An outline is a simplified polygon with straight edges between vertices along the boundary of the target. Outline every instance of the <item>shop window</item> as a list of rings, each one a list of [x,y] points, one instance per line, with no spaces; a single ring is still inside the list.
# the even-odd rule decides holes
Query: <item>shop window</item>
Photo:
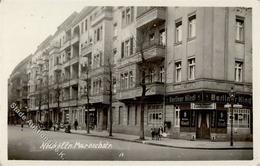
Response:
[[[250,128],[250,110],[248,109],[234,109],[233,112],[234,119],[233,120],[233,125],[234,127],[245,128]],[[230,127],[231,119],[231,112],[229,109],[229,117],[228,124]]]
[[[148,124],[151,124],[157,126],[157,127],[162,126],[163,122],[163,106],[158,104],[151,104],[147,106],[148,110]]]

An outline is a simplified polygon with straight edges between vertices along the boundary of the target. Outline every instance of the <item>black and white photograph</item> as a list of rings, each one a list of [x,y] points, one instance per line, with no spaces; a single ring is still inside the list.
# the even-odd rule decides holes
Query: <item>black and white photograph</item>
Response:
[[[255,6],[250,3],[246,5],[205,5],[199,3],[190,5],[188,0],[185,5],[176,5],[172,3],[160,5],[160,3],[130,4],[110,3],[102,4],[84,1],[61,1],[1,0],[0,5],[0,44],[2,73],[5,77],[1,81],[6,90],[2,92],[6,107],[2,107],[1,122],[3,133],[1,137],[6,137],[0,152],[6,152],[5,165],[15,165],[14,162],[24,161],[28,164],[42,162],[80,161],[88,162],[95,161],[111,162],[124,161],[123,163],[134,161],[143,162],[174,162],[181,161],[186,163],[209,161],[213,162],[224,161],[249,162],[245,165],[260,163],[258,158],[254,156],[256,143],[255,134],[259,128],[256,123],[258,117],[255,116],[257,100],[253,99],[256,93],[253,78],[253,70],[257,80],[257,72],[253,66],[253,56],[256,48],[252,49],[257,28],[252,28],[256,23]],[[260,2],[254,1],[259,8]]]

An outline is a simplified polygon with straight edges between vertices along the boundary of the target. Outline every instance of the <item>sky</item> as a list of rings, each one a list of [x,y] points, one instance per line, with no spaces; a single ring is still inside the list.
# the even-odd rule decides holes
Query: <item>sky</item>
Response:
[[[47,0],[43,1],[31,0],[2,0],[2,4],[0,4],[0,12],[2,24],[0,31],[0,36],[2,40],[1,58],[3,58],[4,64],[4,74],[9,76],[16,65],[29,55],[35,52],[36,49],[39,44],[50,35],[54,34],[58,26],[71,14],[75,11],[79,12],[84,6],[87,6],[87,1],[74,1],[62,0],[62,2],[58,0]]]

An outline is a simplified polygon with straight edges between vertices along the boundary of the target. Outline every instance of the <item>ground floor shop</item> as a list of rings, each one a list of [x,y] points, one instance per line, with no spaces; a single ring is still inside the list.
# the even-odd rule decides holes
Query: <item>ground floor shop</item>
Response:
[[[157,128],[162,127],[169,138],[173,138],[191,140],[198,140],[225,141],[230,139],[231,123],[231,118],[233,117],[233,130],[234,140],[252,140],[253,117],[252,106],[252,95],[237,94],[236,96],[234,106],[239,104],[242,108],[233,108],[233,116],[231,114],[231,108],[225,107],[231,103],[227,93],[217,92],[203,92],[198,92],[174,95],[168,95],[165,103],[162,99],[162,97],[156,97],[155,100],[151,98],[144,103],[144,121],[145,135],[150,136],[151,128]],[[113,103],[113,131],[116,132],[139,135],[140,131],[140,117],[141,107],[138,101],[130,101],[120,101]]]
[[[172,138],[191,140],[197,140],[204,139],[214,141],[222,141],[230,139],[231,123],[231,119],[233,116],[233,134],[235,140],[252,140],[253,117],[252,102],[252,95],[237,94],[234,102],[233,115],[230,107],[228,107],[230,100],[227,93],[219,92],[211,92],[199,91],[201,92],[196,92],[181,94],[167,95],[164,102],[164,96],[159,96],[147,97],[144,103],[144,128],[146,137],[151,135],[151,128],[157,128],[162,127],[165,133],[167,133],[167,137]],[[118,101],[114,101],[112,105],[112,110],[113,132],[139,135],[140,131],[140,122],[141,104],[139,99],[132,99],[130,100]],[[63,107],[59,109],[52,108],[49,113],[45,111],[31,111],[29,115],[34,121],[48,117],[54,122],[65,123],[69,123],[73,126],[76,119],[78,123],[78,129],[86,129],[87,115],[86,105],[79,105],[81,106]],[[110,123],[110,113],[108,104],[98,103],[96,104],[92,104],[89,108],[89,121],[90,129],[100,131],[104,130],[108,131]],[[239,108],[234,106],[239,104]]]

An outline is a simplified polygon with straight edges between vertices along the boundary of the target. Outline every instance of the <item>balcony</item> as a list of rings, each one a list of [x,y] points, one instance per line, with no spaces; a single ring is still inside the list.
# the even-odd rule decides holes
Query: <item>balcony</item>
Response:
[[[144,8],[146,7],[141,7],[138,9],[139,11],[137,15],[136,22],[137,28],[141,28],[148,24],[152,24],[151,25],[155,23],[165,21],[166,17],[166,8],[164,7],[150,7]]]
[[[101,67],[94,68],[94,70],[92,67],[89,73],[89,77],[94,77],[95,76],[104,74],[106,72],[104,67],[101,66]]]
[[[71,40],[71,44],[73,44],[79,41],[79,34],[75,34],[72,38]]]
[[[91,26],[94,26],[104,19],[108,19],[109,20],[113,18],[112,11],[112,7],[101,7],[101,8],[99,11],[98,9],[96,13],[94,13],[92,23],[91,21]]]
[[[144,43],[143,50],[143,52],[145,60],[156,60],[165,58],[165,46],[163,45],[159,42],[156,42],[152,43]],[[137,48],[138,62],[142,61],[141,60],[141,57],[140,48]]]
[[[63,44],[60,48],[60,51],[62,51],[71,45],[71,39],[69,37]]]
[[[78,84],[78,77],[73,77],[70,81],[70,85],[74,85]]]
[[[31,66],[31,68],[37,68],[38,66],[36,63],[32,63]]]
[[[101,94],[97,94],[99,95],[94,95],[90,96],[90,103],[95,104],[96,103],[100,103],[109,104],[109,96],[107,95]]]
[[[36,77],[37,81],[38,80],[42,79],[42,75],[41,74],[37,74]]]
[[[59,46],[55,46],[55,45],[51,47],[50,50],[50,55],[59,53],[60,49],[60,47]]]
[[[81,49],[81,54],[82,56],[86,56],[88,53],[92,52],[92,44],[93,46],[92,42],[87,43],[89,44],[84,44],[82,48]]]
[[[139,97],[141,97],[142,91],[141,87],[139,85],[138,87],[130,89],[122,90],[119,91],[116,96],[118,100],[122,100],[133,99]],[[164,83],[156,82],[155,83],[151,83],[147,84],[147,89],[146,96],[160,95],[164,95]]]
[[[43,58],[39,58],[37,61],[38,66],[39,65],[43,65],[45,62]]]
[[[68,79],[64,79],[62,83],[62,87],[64,88],[70,86],[70,80]]]
[[[63,66],[59,63],[56,63],[53,68],[54,71],[61,71],[62,67]]]
[[[71,56],[70,63],[71,65],[76,63],[79,62],[79,57],[80,56],[76,55],[72,57]]]

